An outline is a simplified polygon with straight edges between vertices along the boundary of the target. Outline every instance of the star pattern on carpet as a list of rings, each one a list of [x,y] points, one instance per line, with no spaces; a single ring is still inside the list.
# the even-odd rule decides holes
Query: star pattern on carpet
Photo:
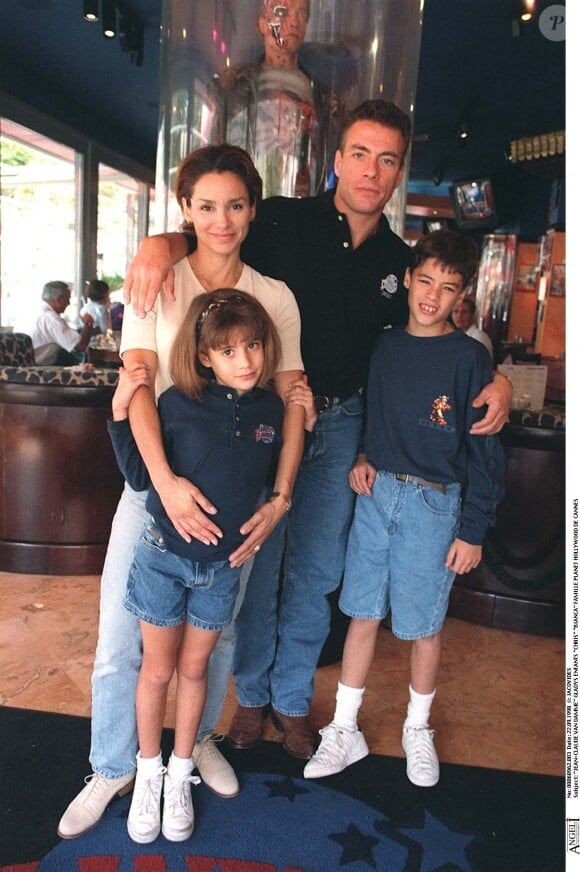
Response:
[[[451,830],[426,810],[425,811],[424,826],[420,829],[407,829],[401,828],[401,832],[422,846],[423,852],[422,860],[419,872],[432,872],[432,870],[450,866],[464,872],[471,872],[472,867],[465,854],[465,850],[469,844],[475,840],[476,834],[465,835]],[[428,850],[435,844],[445,845],[445,853],[438,857],[436,867],[432,866],[433,860],[432,851]]]
[[[292,804],[298,795],[303,794],[309,794],[310,790],[299,786],[290,776],[284,778],[275,780],[265,780],[264,783],[270,788],[270,792],[268,798],[281,797],[288,799]]]
[[[329,838],[342,846],[342,854],[340,860],[341,866],[357,861],[364,862],[373,868],[377,868],[373,853],[373,849],[380,841],[371,835],[366,835],[355,825],[351,823],[347,828],[346,832],[330,834]]]

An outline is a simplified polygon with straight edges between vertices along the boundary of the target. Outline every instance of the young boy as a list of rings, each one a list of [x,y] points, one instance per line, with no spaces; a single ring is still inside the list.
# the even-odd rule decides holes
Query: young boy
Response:
[[[410,698],[401,741],[407,758],[407,775],[413,784],[430,788],[439,781],[439,763],[428,721],[440,662],[441,636],[450,590],[456,573],[464,574],[479,565],[486,529],[494,523],[496,506],[503,493],[503,453],[497,437],[470,436],[470,427],[482,415],[471,403],[491,377],[491,360],[483,346],[450,325],[448,316],[477,268],[478,248],[471,239],[449,231],[437,231],[420,239],[413,250],[413,266],[406,271],[409,311],[408,326],[388,330],[380,337],[372,355],[367,394],[367,420],[364,448],[348,478],[358,497],[349,539],[343,587],[339,603],[342,611],[352,618],[346,638],[333,722],[321,730],[322,742],[303,772],[307,779],[338,773],[370,752],[356,723],[381,621],[391,609],[393,634],[410,641]]]

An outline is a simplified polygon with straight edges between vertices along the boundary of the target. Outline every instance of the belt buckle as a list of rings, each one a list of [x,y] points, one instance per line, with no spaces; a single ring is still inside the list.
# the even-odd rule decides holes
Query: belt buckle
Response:
[[[413,480],[413,476],[406,474],[396,473],[395,476],[396,480],[406,483],[408,483],[412,481]]]
[[[327,396],[321,395],[315,395],[314,399],[315,405],[317,412],[325,412],[330,410],[331,406],[331,398]]]

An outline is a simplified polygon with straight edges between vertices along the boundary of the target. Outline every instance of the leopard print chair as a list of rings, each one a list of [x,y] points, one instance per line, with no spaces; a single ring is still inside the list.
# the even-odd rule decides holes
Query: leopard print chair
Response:
[[[31,337],[23,333],[15,333],[11,331],[0,331],[0,366],[23,367],[35,365],[35,360]]]

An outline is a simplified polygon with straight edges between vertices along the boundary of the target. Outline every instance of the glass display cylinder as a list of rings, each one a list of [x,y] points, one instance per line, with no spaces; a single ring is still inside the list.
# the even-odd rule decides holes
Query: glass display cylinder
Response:
[[[422,19],[422,0],[356,0],[278,0],[208,0],[202,3],[185,3],[181,0],[163,0],[161,35],[161,108],[157,158],[155,231],[176,229],[181,221],[181,213],[171,191],[178,163],[194,149],[209,143],[227,141],[248,149],[264,181],[264,195],[307,196],[334,186],[333,162],[342,115],[366,99],[382,98],[394,102],[413,119]],[[407,173],[386,211],[394,231],[402,233],[406,199]]]
[[[484,236],[476,289],[476,307],[479,314],[479,327],[488,334],[494,345],[506,339],[515,273],[517,236],[512,234],[491,234]]]

